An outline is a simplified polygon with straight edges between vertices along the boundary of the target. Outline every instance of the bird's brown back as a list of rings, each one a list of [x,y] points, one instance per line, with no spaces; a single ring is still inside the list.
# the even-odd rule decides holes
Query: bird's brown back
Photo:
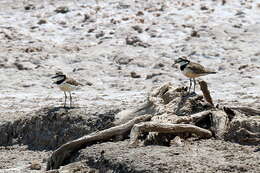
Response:
[[[67,83],[71,85],[78,86],[84,86],[82,84],[71,78],[67,78],[66,80],[66,84]]]
[[[216,72],[206,68],[199,64],[198,63],[190,62],[187,66],[186,68],[188,68],[192,71],[197,74],[205,74],[216,73]]]

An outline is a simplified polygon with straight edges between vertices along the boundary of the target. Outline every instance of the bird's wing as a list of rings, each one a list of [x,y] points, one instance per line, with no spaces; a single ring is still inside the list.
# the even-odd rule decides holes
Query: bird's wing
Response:
[[[191,65],[191,63],[186,67],[190,69],[195,73],[197,74],[201,74],[214,73],[217,73],[211,70],[207,69],[201,65],[197,63],[192,63]]]
[[[69,84],[76,86],[80,86],[78,85],[83,86],[82,84],[71,78],[67,78],[66,82]]]

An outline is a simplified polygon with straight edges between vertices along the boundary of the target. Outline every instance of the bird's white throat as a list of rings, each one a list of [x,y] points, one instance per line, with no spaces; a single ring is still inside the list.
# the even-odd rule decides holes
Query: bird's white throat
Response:
[[[188,64],[190,62],[185,61],[181,61],[180,63],[179,61],[180,66]]]
[[[56,79],[56,81],[59,81],[64,80],[64,76],[58,76]]]

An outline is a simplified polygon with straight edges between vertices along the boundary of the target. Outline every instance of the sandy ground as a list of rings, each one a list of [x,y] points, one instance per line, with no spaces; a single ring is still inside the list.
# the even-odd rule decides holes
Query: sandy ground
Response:
[[[181,74],[177,66],[172,66],[174,59],[180,56],[192,54],[189,59],[200,63],[217,71],[217,75],[210,75],[201,78],[207,81],[215,103],[240,106],[247,105],[260,109],[260,39],[259,35],[260,25],[260,1],[242,1],[232,0],[223,5],[218,1],[201,1],[197,0],[173,1],[134,1],[128,0],[124,1],[114,0],[105,1],[61,0],[34,0],[30,1],[14,0],[0,0],[0,7],[0,97],[0,121],[16,118],[19,114],[24,113],[48,106],[61,105],[63,101],[63,94],[52,82],[51,77],[56,71],[60,70],[84,84],[91,82],[92,86],[84,86],[74,92],[74,105],[82,107],[86,107],[90,105],[110,105],[128,108],[143,102],[150,88],[170,81],[179,85],[188,85],[188,79]],[[17,161],[13,162],[7,159],[12,164],[1,162],[0,169],[6,169],[16,167]],[[126,38],[136,36],[141,40],[135,45],[126,44]],[[68,12],[60,13],[56,9],[62,6],[68,7]],[[28,156],[33,160],[35,152],[28,152]],[[16,158],[23,162],[23,157]]]

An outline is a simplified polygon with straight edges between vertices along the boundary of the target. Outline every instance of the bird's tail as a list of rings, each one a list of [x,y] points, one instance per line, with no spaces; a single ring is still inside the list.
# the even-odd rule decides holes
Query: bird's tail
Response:
[[[218,72],[212,71],[206,73],[210,74],[216,74]]]

